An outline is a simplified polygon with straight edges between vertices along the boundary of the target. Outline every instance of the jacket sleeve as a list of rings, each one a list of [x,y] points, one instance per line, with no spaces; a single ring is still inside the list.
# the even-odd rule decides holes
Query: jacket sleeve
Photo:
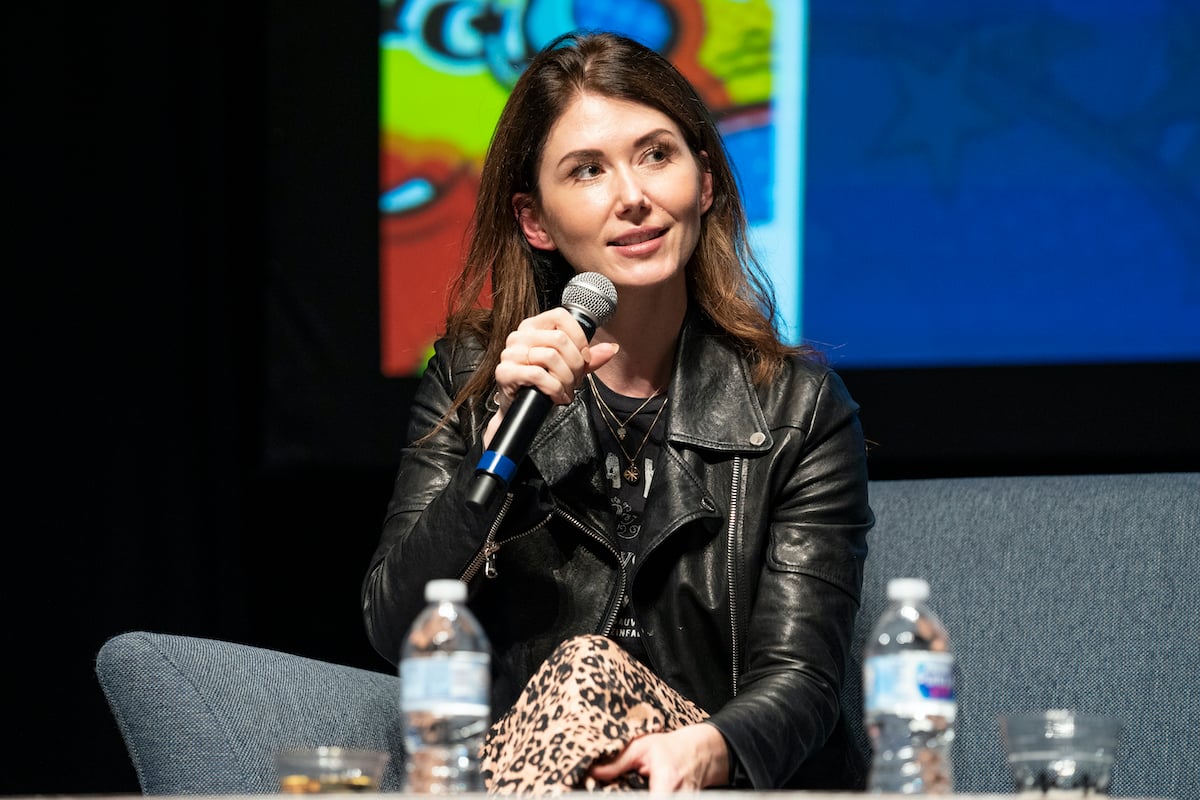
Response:
[[[481,453],[480,426],[475,410],[467,408],[427,439],[416,441],[433,430],[453,401],[455,370],[468,371],[474,367],[454,365],[447,343],[440,341],[421,379],[412,404],[407,435],[410,443],[402,452],[380,539],[361,587],[362,612],[368,637],[375,649],[392,664],[398,661],[402,640],[414,618],[424,606],[424,586],[429,579],[460,577],[482,546],[488,527],[486,519],[468,509],[465,499]]]
[[[769,514],[769,537],[746,627],[746,645],[736,696],[710,719],[725,736],[753,788],[832,788],[856,781],[860,758],[840,723],[840,695],[859,598],[867,549],[866,535],[875,520],[868,504],[865,447],[856,406],[837,374],[826,370],[807,414],[798,414],[798,427],[775,465],[774,505]]]

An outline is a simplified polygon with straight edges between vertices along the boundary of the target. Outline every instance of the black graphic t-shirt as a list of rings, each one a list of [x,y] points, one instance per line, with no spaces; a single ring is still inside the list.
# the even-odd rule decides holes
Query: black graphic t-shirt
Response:
[[[643,511],[652,485],[665,423],[666,395],[659,394],[651,398],[632,398],[615,393],[593,376],[593,383],[597,393],[587,400],[605,465],[605,480],[616,519],[617,543],[627,574],[631,581],[641,554]],[[647,660],[641,641],[641,630],[630,603],[628,588],[611,637],[642,662]]]

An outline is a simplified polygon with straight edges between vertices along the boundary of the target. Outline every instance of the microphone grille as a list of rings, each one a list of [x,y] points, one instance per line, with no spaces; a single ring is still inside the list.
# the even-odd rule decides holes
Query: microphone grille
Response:
[[[565,286],[562,296],[562,305],[577,307],[587,312],[594,320],[597,327],[601,326],[607,322],[615,312],[617,304],[617,295],[615,287],[608,278],[598,272],[586,272],[575,275]]]

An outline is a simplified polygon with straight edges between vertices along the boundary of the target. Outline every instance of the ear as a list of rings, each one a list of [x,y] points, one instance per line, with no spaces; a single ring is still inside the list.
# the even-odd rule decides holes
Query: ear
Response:
[[[701,215],[705,214],[711,208],[713,201],[713,179],[709,164],[708,156],[706,151],[701,151],[701,157],[700,161],[702,170],[701,177]]]
[[[543,226],[532,197],[526,193],[518,193],[513,195],[512,206],[522,231],[529,244],[536,249],[545,250],[553,250],[557,249],[548,231]]]

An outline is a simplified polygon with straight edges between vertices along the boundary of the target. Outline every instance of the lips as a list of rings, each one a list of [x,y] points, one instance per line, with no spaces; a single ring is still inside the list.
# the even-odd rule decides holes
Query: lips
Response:
[[[613,246],[629,246],[638,244],[658,238],[665,234],[665,229],[660,228],[635,231],[618,238],[610,241],[609,244]]]

